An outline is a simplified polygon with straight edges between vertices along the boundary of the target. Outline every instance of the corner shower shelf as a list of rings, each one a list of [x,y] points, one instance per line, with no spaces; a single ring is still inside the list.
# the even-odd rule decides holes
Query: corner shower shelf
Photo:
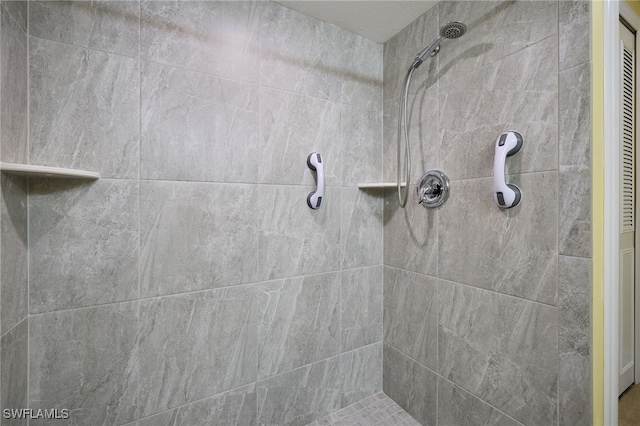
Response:
[[[384,183],[358,183],[358,188],[361,189],[376,189],[391,188],[395,188],[397,187],[397,183],[386,183],[382,182]],[[406,186],[406,184],[401,184],[402,187]]]
[[[94,180],[100,178],[100,174],[97,172],[44,166],[31,165],[11,163],[4,163],[0,162],[0,171],[12,174],[29,177],[67,178],[78,179],[89,179]]]

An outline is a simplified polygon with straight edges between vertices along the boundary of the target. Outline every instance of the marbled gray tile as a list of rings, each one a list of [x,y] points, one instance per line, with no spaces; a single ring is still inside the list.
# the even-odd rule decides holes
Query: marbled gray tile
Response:
[[[27,178],[1,174],[0,179],[0,184],[2,200],[0,202],[0,282],[1,286],[0,313],[0,334],[3,334],[24,319],[28,314],[28,240],[27,197]]]
[[[100,172],[103,177],[138,178],[139,140],[139,64],[135,59],[55,42],[32,38],[30,43],[30,164],[85,169]]]
[[[591,165],[591,65],[586,63],[561,72],[559,74],[559,163],[561,172],[577,167],[590,169]],[[569,3],[563,0],[562,4]]]
[[[441,278],[545,303],[555,305],[557,300],[557,226],[558,220],[557,205],[557,173],[536,173],[512,176],[508,179],[510,183],[518,185],[522,192],[522,200],[519,206],[508,210],[499,209],[493,199],[491,178],[452,182],[452,193],[448,201],[440,210],[438,272]]]
[[[311,171],[307,165],[307,156],[314,151],[321,154],[324,166],[326,184],[331,186],[340,185],[342,168],[341,159],[340,105],[329,101],[261,87],[260,92],[260,131],[258,172],[261,183],[299,184],[316,185],[316,172]]]
[[[382,107],[383,87],[383,45],[362,37],[345,31],[343,34],[345,38],[345,45],[342,51],[344,57],[342,63],[344,78],[342,82],[342,91],[341,102],[370,110],[380,111]]]
[[[432,277],[389,267],[384,267],[384,342],[424,365],[435,371],[437,367],[438,345],[438,317],[437,294],[437,280]]]
[[[344,52],[351,34],[334,25],[310,17],[273,2],[260,2],[260,37],[261,45],[260,74],[260,85],[338,102],[341,100],[342,83],[344,78],[342,61],[345,56]]]
[[[590,30],[590,2],[582,0],[572,0],[570,1],[559,1],[559,64],[560,70],[565,70],[576,65],[589,62],[591,57],[590,52],[591,31]]]
[[[140,1],[107,1],[30,1],[29,8],[29,21],[30,35],[44,39],[78,45],[104,51],[130,56],[138,57],[139,51],[140,27]]]
[[[2,361],[0,365],[0,406],[2,410],[9,409],[20,410],[28,407],[28,318],[25,319],[1,337],[0,344],[0,360]],[[27,419],[8,419],[3,416],[2,423],[5,425],[27,425]]]
[[[342,271],[341,292],[341,348],[343,352],[382,341],[383,335],[383,280],[382,273],[384,269],[380,266],[348,270]]]
[[[325,188],[325,196],[319,209],[313,210],[309,208],[306,201],[308,194],[316,189],[315,187],[289,186],[260,186],[258,210],[262,214],[258,239],[258,255],[260,268],[259,275],[261,280],[266,280],[339,270],[340,266],[340,222],[341,218],[340,199],[340,189],[331,187]]]
[[[399,99],[404,88],[405,77],[417,54],[434,40],[438,34],[438,10],[440,6],[435,6],[426,12],[386,42],[383,47],[384,81],[383,90],[385,102],[395,99]],[[422,93],[427,88],[435,85],[437,81],[437,69],[438,57],[427,59],[414,74],[411,85],[412,99],[419,89]]]
[[[365,398],[382,391],[383,347],[382,341],[374,344],[362,347],[352,351],[344,353],[340,356],[340,365],[342,381],[342,388],[341,407],[345,407],[355,403]]]
[[[255,305],[255,289],[251,286],[242,286],[145,300],[141,302],[139,350],[140,354],[140,416],[144,417],[250,383],[256,381],[257,353],[256,337],[257,321],[257,309]]]
[[[249,426],[256,425],[256,397],[255,384],[250,384],[191,404],[187,404],[175,409],[142,419],[137,422],[137,426],[195,426],[224,425]]]
[[[257,288],[259,304],[264,310],[260,315],[258,331],[258,378],[262,379],[271,376],[336,355],[340,354],[340,272],[308,276],[260,284]]]
[[[24,0],[3,0],[1,3],[10,13],[13,18],[19,25],[22,30],[26,33],[27,31],[28,7],[28,1]]]
[[[258,413],[258,424],[264,426],[283,426],[306,425],[318,418],[323,417],[340,409],[341,405],[342,382],[339,357],[334,357],[329,359],[305,366],[258,382],[257,387]]]
[[[496,92],[463,92],[457,93],[442,91],[440,103],[442,114],[439,152],[441,167],[452,180],[467,179],[492,176],[495,140],[505,131],[514,130],[522,135],[524,142],[521,151],[506,162],[506,174],[543,171],[554,171],[558,169],[557,108],[557,92],[543,92],[537,91],[518,93],[516,97],[505,94],[505,101],[496,102]]]
[[[492,1],[446,1],[439,4],[439,22],[458,21],[464,22],[468,29],[465,35],[457,39],[443,42],[441,51],[438,56],[439,60],[438,75],[441,84],[456,80],[486,65],[551,38],[555,40],[552,44],[557,48],[558,36],[558,1],[504,1],[500,2]],[[554,48],[554,53],[548,52],[544,55],[557,59],[557,52]]]
[[[440,209],[426,209],[417,203],[415,192],[415,186],[410,186],[407,204],[405,209],[399,208],[397,190],[385,190],[384,207],[384,264],[433,276],[437,276],[438,258],[438,233]],[[448,203],[452,203],[451,196]]]
[[[258,37],[259,15],[259,2],[241,1],[189,1],[185,2],[145,0],[141,1],[141,58],[221,77],[248,82],[258,83],[259,75],[259,55],[260,41]]]
[[[443,425],[470,426],[518,426],[522,424],[507,416],[461,388],[438,376],[438,424]]]
[[[383,181],[388,182],[397,182],[397,159],[399,104],[404,88],[404,82],[408,70],[418,52],[433,41],[438,31],[437,21],[438,7],[433,7],[384,44],[384,82],[383,127]],[[438,164],[438,107],[439,99],[437,89],[437,57],[428,59],[413,73],[409,93],[409,125],[410,159],[412,172],[410,178],[411,182],[417,182],[425,171],[436,168]],[[404,136],[402,136],[402,152],[405,153]],[[405,169],[403,158],[402,163],[403,174]],[[409,196],[414,195],[410,189]],[[404,174],[400,177],[404,182]]]
[[[439,164],[439,99],[436,90],[422,91],[418,90],[415,94],[410,95],[409,112],[409,138],[411,174],[410,181],[417,184],[422,175],[428,170],[437,169]],[[385,101],[383,116],[384,127],[383,148],[383,182],[397,182],[397,174],[398,168],[397,157],[398,141],[401,137],[401,182],[405,181],[406,168],[404,163],[405,143],[405,136],[399,136],[398,122],[400,99],[396,99],[389,101]],[[416,192],[410,191],[409,196],[413,197]],[[404,134],[404,126],[400,131]]]
[[[592,250],[591,219],[592,215],[591,206],[591,174],[590,169],[562,172],[559,175],[559,246],[560,254],[583,257],[590,257]]]
[[[142,111],[141,148],[141,178],[148,179],[234,182],[257,182],[256,170],[258,162],[258,91],[257,86],[227,80],[144,61],[142,69],[141,105]]]
[[[558,80],[556,39],[549,38],[537,44],[496,61],[466,75],[450,84],[440,85],[440,139],[439,154],[441,166],[452,180],[492,176],[495,141],[500,134],[509,130],[519,131],[525,141],[520,152],[508,160],[506,171],[510,174],[558,169]]]
[[[441,82],[439,89],[456,92],[473,91],[498,91],[497,95],[508,95],[512,92],[557,92],[558,86],[557,41],[551,37],[506,56],[498,59],[468,72],[465,76],[447,83]]]
[[[137,412],[138,351],[137,344],[138,302],[126,302],[117,304],[31,316],[30,320],[29,353],[29,407],[35,409],[68,408],[70,420],[30,420],[30,425],[79,425],[122,424],[135,420]]]
[[[591,89],[590,82],[591,76],[590,63],[586,63],[561,72],[559,89],[560,93],[559,113],[559,160],[560,164],[559,187],[559,253],[570,256],[591,257],[591,187],[588,183],[591,178]]]
[[[145,297],[220,287],[256,281],[257,269],[257,253],[258,219],[253,209],[247,206],[257,206],[257,189],[248,185],[236,185],[201,183],[159,182],[142,182],[140,220],[142,242],[141,251],[141,295]]]
[[[388,344],[384,344],[383,354],[383,387],[385,393],[415,419],[425,426],[437,425],[437,376],[434,372],[408,357]]]
[[[565,425],[577,424],[586,425],[592,424],[591,405],[592,390],[591,375],[591,300],[591,260],[587,259],[559,256],[559,299],[558,303],[559,331],[559,372],[558,383],[559,405],[559,425]]]
[[[138,295],[138,253],[139,237],[138,222],[139,200],[139,185],[137,181],[103,179],[90,183],[67,180],[31,179],[29,191],[29,247],[30,313],[37,313],[135,299]]]
[[[374,109],[367,109],[349,105],[342,105],[340,123],[341,127],[342,155],[341,161],[343,168],[341,175],[343,186],[355,186],[359,183],[366,182],[380,182],[382,178],[382,112],[381,105]]]
[[[5,162],[26,163],[28,162],[28,89],[28,45],[27,36],[11,16],[6,7],[0,7],[1,20],[0,27],[0,48],[2,52],[0,59],[0,89],[2,93],[0,100],[0,110],[1,160]]]
[[[558,309],[545,305],[441,280],[438,289],[439,316],[438,365],[440,375],[467,390],[503,412],[525,424],[555,424],[557,420],[558,343],[556,335],[558,327]]]
[[[342,269],[370,266],[382,264],[383,248],[383,200],[379,195],[354,188],[342,188],[342,210],[341,227]]]
[[[382,182],[398,182],[398,142],[400,135],[398,132],[398,118],[401,116],[397,106],[401,103],[399,98],[389,100],[385,98],[382,104]],[[406,170],[404,163],[404,157],[401,157],[403,162],[401,171]],[[405,144],[401,145],[403,154],[405,151]],[[409,160],[413,161],[418,156],[412,156]],[[410,129],[409,132],[414,133],[415,129]],[[415,126],[416,121],[412,120]]]

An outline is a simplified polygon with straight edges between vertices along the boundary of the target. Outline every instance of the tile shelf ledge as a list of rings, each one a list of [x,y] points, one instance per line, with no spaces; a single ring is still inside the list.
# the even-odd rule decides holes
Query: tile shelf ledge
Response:
[[[389,182],[385,182],[381,183],[358,183],[358,188],[361,189],[374,189],[391,188],[395,188],[397,187],[397,183]],[[406,184],[401,184],[402,187],[406,186]]]
[[[86,171],[82,170],[53,167],[32,165],[13,163],[8,163],[0,162],[0,171],[11,174],[29,177],[77,179],[89,179],[93,180],[100,179],[100,174],[97,172]]]

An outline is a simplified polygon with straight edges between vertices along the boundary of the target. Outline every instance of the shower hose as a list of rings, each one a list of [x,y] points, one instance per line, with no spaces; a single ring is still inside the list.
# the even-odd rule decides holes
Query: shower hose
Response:
[[[398,199],[400,207],[405,208],[408,198],[411,169],[409,135],[408,92],[413,72],[416,68],[415,62],[409,69],[405,78],[403,94],[399,106],[399,110],[397,148],[397,183]],[[404,181],[404,190],[403,192],[402,167],[401,160],[402,142],[403,136],[405,143],[404,168],[405,172]]]

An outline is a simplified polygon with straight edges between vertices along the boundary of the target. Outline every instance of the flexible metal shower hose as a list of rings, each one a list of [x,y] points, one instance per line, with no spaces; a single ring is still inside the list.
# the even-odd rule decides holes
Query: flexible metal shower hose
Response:
[[[408,92],[411,79],[413,73],[416,67],[414,63],[409,69],[405,79],[403,95],[399,107],[398,132],[397,155],[397,187],[399,204],[401,208],[405,207],[408,199],[409,187],[411,172],[409,137]],[[405,185],[405,192],[402,191],[401,168],[401,148],[403,135],[405,142],[405,154],[404,159],[406,172],[404,181]]]

